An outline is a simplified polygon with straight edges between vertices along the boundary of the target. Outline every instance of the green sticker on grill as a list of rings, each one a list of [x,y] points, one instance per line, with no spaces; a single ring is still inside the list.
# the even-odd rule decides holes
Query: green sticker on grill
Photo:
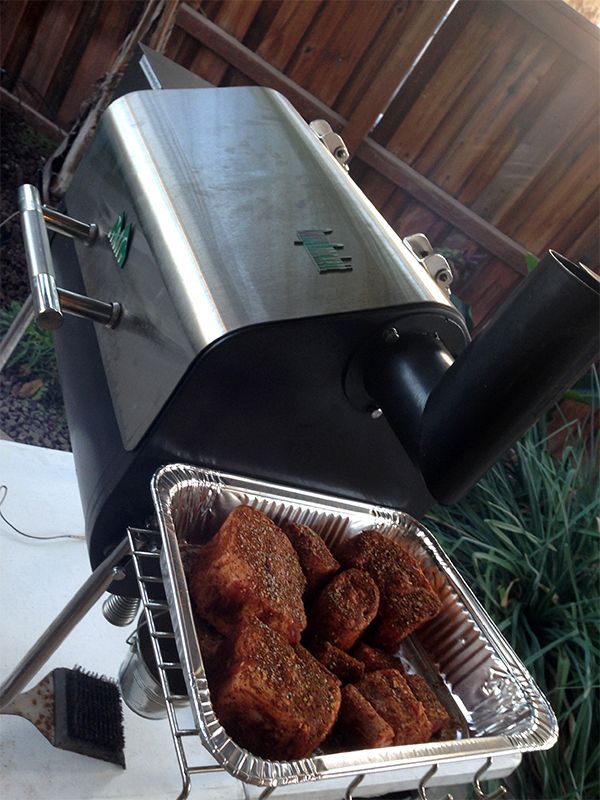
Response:
[[[126,220],[125,211],[118,216],[116,221],[108,233],[107,237],[119,267],[123,268],[125,264],[127,256],[132,229],[132,223],[126,224]]]
[[[298,236],[298,240],[295,244],[302,244],[316,265],[320,273],[335,272],[345,272],[353,270],[350,257],[344,257],[340,256],[338,251],[343,249],[343,245],[331,243],[327,236],[327,232],[320,230],[302,230],[297,232]]]

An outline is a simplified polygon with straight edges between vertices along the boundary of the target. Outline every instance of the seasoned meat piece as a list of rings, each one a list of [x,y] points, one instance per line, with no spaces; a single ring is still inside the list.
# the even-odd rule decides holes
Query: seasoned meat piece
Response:
[[[219,673],[221,662],[221,653],[220,649],[224,641],[224,637],[205,621],[196,614],[194,614],[194,624],[199,646],[207,677],[209,682],[217,677]]]
[[[424,707],[415,697],[402,673],[396,670],[382,670],[367,674],[357,685],[359,692],[372,704],[375,709],[391,726],[394,730],[394,745],[412,744],[430,741],[432,731],[432,727],[426,715]]]
[[[332,673],[338,677],[342,684],[355,683],[363,677],[365,670],[364,664],[360,661],[330,643],[331,642],[317,640],[311,643],[310,649],[315,658]]]
[[[382,590],[391,579],[398,586],[403,583],[409,586],[420,586],[431,588],[429,582],[417,560],[413,557],[395,540],[390,538],[375,530],[368,530],[355,537],[350,538],[345,544],[340,559],[344,567],[353,567],[367,571],[374,579]]]
[[[201,547],[201,545],[194,544],[194,545],[184,542],[179,542],[179,552],[185,576],[188,580],[197,555]]]
[[[427,716],[432,726],[432,734],[438,733],[449,726],[451,722],[451,718],[442,704],[422,676],[412,674],[407,676],[407,681],[411,689],[417,700],[421,702],[425,710]]]
[[[411,590],[394,592],[394,584],[390,581],[381,601],[379,614],[369,633],[370,641],[390,653],[395,652],[404,638],[426,621],[438,613],[440,606],[439,600],[433,592],[420,586]]]
[[[339,739],[352,749],[361,749],[385,747],[392,745],[394,738],[394,730],[377,712],[368,700],[352,684],[342,687],[342,700],[339,714],[334,733]]]
[[[302,601],[305,580],[296,555],[288,538],[265,514],[246,506],[240,506],[232,511],[216,534],[197,554],[191,571],[189,583],[190,593],[198,614],[224,635],[231,634],[242,617],[255,616],[278,632],[291,643],[297,643],[307,622]]]
[[[308,526],[295,523],[288,523],[283,526],[284,531],[290,540],[295,550],[307,582],[305,595],[310,597],[341,569],[340,564],[333,556],[320,536]]]
[[[212,700],[217,716],[227,732],[236,743],[261,757],[278,760],[296,759],[309,756],[329,733],[337,717],[341,700],[339,682],[332,676],[301,646],[292,646],[277,633],[256,619],[252,618],[243,622],[232,639],[226,644],[227,658],[224,667],[224,677],[218,683]]]
[[[347,542],[340,559],[344,566],[365,570],[373,577],[381,593],[380,608],[371,639],[375,644],[389,652],[395,652],[405,637],[439,612],[442,604],[417,561],[395,541],[376,531],[366,531]]]
[[[362,662],[367,673],[385,669],[395,669],[404,674],[404,668],[400,659],[382,651],[363,642],[359,642],[354,648],[351,655],[356,659]]]
[[[374,581],[366,572],[356,569],[349,569],[338,574],[323,588],[315,600],[311,612],[309,630],[310,638],[328,641],[342,650],[349,650],[376,616],[379,604],[379,591]]]

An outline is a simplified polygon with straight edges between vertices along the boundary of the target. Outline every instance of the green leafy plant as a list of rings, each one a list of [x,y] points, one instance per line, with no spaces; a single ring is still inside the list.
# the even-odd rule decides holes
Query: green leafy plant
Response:
[[[586,800],[600,797],[600,742],[596,730],[600,718],[599,685],[600,604],[599,588],[600,565],[600,495],[597,478],[597,441],[593,430],[585,441],[577,422],[567,422],[580,434],[569,437],[567,446],[557,455],[551,453],[551,441],[541,421],[477,485],[462,502],[451,508],[435,507],[426,523],[462,572],[471,581],[479,597],[554,708],[560,727],[560,742],[550,751],[526,756],[511,785],[512,796],[520,800]],[[591,374],[594,394],[598,398],[598,380],[595,372]]]
[[[30,324],[7,364],[7,369],[16,371],[23,382],[32,381],[36,379],[42,380],[42,384],[32,399],[51,404],[62,402],[62,397],[54,348],[51,334],[46,331],[42,331],[34,324]],[[0,309],[0,337],[6,333],[22,306],[13,300],[7,309]]]

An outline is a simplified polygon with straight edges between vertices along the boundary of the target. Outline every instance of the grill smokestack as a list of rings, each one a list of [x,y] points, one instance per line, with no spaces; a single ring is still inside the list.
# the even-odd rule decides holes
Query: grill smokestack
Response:
[[[599,302],[600,280],[591,270],[551,251],[454,362],[441,342],[432,335],[413,335],[390,346],[379,344],[372,353],[364,384],[422,473],[429,491],[439,502],[452,503],[460,499],[485,472],[588,368],[600,350]]]

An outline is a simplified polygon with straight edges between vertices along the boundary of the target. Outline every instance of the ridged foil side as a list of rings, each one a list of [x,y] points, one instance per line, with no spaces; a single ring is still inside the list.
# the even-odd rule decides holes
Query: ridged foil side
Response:
[[[441,763],[446,759],[468,759],[550,748],[557,740],[557,723],[551,708],[511,648],[428,531],[403,512],[184,465],[166,465],[153,476],[152,491],[162,537],[161,567],[176,639],[193,710],[205,747],[229,772],[244,781],[265,787],[360,773]],[[443,601],[441,613],[406,641],[399,654],[431,680],[439,682],[463,720],[462,733],[457,740],[343,753],[317,754],[311,758],[284,763],[256,757],[234,743],[215,716],[197,639],[179,546],[206,543],[234,507],[242,503],[258,508],[279,524],[284,520],[306,524],[318,531],[334,553],[345,539],[371,528],[397,540],[420,561]]]

